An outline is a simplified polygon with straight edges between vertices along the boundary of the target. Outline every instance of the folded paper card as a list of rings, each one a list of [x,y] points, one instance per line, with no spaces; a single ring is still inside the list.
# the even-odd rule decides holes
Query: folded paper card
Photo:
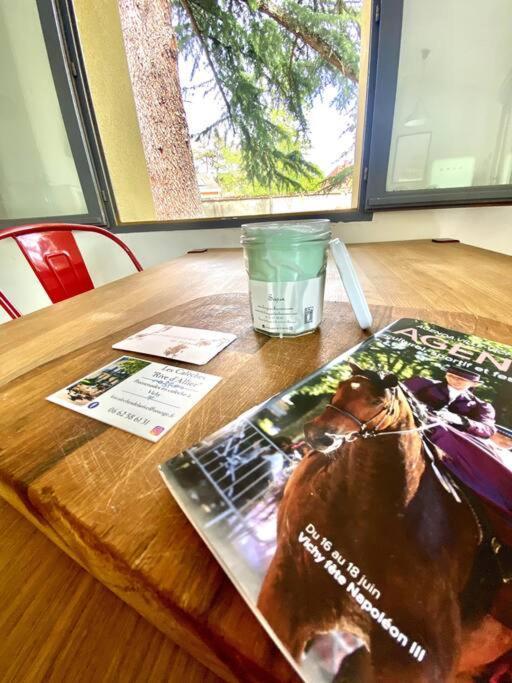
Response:
[[[205,364],[232,342],[236,339],[236,335],[228,333],[170,325],[155,324],[113,345],[113,348],[153,355],[199,365]]]
[[[46,398],[52,402],[154,442],[158,441],[184,415],[222,379],[216,376],[127,356],[122,356]]]

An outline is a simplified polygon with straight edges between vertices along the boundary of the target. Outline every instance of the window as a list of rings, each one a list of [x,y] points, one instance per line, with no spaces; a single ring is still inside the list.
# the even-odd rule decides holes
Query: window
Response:
[[[372,209],[407,206],[451,205],[512,200],[512,43],[509,38],[512,10],[510,0],[490,0],[482,5],[464,0],[311,0],[105,0],[101,5],[87,0],[0,0],[0,47],[3,69],[1,83],[0,221],[10,223],[52,218],[104,223],[106,210],[111,225],[138,227],[145,225],[178,228],[235,225],[252,217],[326,217],[336,220],[370,218]]]
[[[484,4],[462,0],[387,0],[381,7],[377,78],[367,194],[367,207],[443,204],[464,204],[487,201],[512,200],[512,44],[510,30],[512,23],[512,3],[508,0],[489,0]]]
[[[74,0],[72,5],[88,83],[121,223],[210,221],[217,226],[234,217],[292,215],[332,215],[336,212],[350,212],[359,206],[360,160],[362,152],[360,87],[364,94],[368,51],[367,19],[371,0],[273,0],[269,3],[250,0],[150,0],[107,2],[101,15],[85,0]],[[123,187],[125,174],[131,174],[133,181]],[[101,64],[96,56],[100,50],[104,57]]]
[[[41,3],[41,15],[35,0],[0,0],[0,62],[3,66],[0,81],[1,122],[0,129],[0,224],[12,224],[57,218],[61,220],[67,218],[77,222],[104,222],[93,173],[78,117],[61,46],[57,20],[50,2]]]

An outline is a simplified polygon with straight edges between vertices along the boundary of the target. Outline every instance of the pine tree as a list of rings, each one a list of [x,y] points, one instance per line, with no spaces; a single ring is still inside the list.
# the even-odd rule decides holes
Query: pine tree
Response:
[[[201,215],[202,211],[178,71],[178,54],[181,49],[198,65],[206,63],[211,73],[211,83],[202,84],[206,88],[214,88],[223,104],[223,115],[197,136],[207,142],[210,135],[222,136],[226,145],[240,150],[244,175],[256,191],[299,192],[311,189],[316,183],[319,192],[325,191],[318,176],[318,169],[305,158],[309,134],[306,115],[314,100],[330,86],[336,93],[332,104],[341,112],[351,113],[354,127],[358,73],[360,0],[118,0],[128,62],[157,218],[164,219],[189,218]],[[283,118],[276,120],[275,111],[283,112]],[[333,147],[339,141],[333,135]]]
[[[340,112],[351,113],[354,127],[358,74],[360,32],[359,15],[361,0],[171,0],[179,48],[194,60],[195,69],[206,59],[212,76],[211,86],[215,88],[224,105],[222,116],[197,135],[197,139],[221,134],[227,139],[236,140],[241,152],[244,171],[249,181],[258,186],[289,191],[303,191],[318,174],[317,168],[306,159],[302,151],[308,140],[307,111],[328,86],[334,87],[336,94],[332,103]],[[272,114],[276,110],[283,111],[291,125],[282,125]]]
[[[262,185],[256,180],[250,183],[243,168],[242,153],[238,146],[227,144],[223,137],[216,132],[211,135],[208,144],[194,150],[194,157],[197,167],[201,168],[206,175],[213,176],[224,193],[231,198],[236,197],[259,197],[267,195],[272,196],[280,195],[282,182],[271,185]],[[299,176],[290,175],[291,181],[304,192],[314,193],[320,189],[323,193],[324,174],[315,164],[309,164],[308,169],[309,178],[305,178],[303,174]],[[275,111],[271,115],[273,123],[278,123],[287,135],[286,146],[281,146],[279,151],[286,154],[292,151],[300,151],[300,146],[297,141],[293,147],[288,140],[295,139],[294,132],[283,112]],[[278,161],[278,170],[281,171],[282,162]]]

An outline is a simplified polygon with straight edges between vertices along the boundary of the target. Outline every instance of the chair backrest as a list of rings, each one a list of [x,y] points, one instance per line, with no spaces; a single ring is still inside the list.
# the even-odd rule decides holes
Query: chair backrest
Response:
[[[21,316],[20,312],[14,307],[4,294],[0,290],[0,322],[3,322],[11,317],[13,319]]]
[[[130,249],[115,235],[99,227],[70,224],[39,224],[11,227],[0,230],[0,246],[3,239],[16,243],[15,251],[22,254],[21,261],[28,264],[44,292],[37,293],[35,301],[28,306],[30,311],[50,303],[55,303],[89,290],[109,280],[121,276],[118,266],[115,277],[91,276],[80,247],[88,246],[92,241],[96,252],[103,252],[97,256],[103,260],[104,269],[109,270],[109,249],[98,249],[97,241],[107,239],[109,248],[113,243],[115,251],[120,249],[125,253],[121,270],[126,270],[126,256],[137,271],[141,271],[142,267]],[[11,272],[11,278],[2,284],[4,294],[0,290],[0,308],[12,318],[19,317],[19,308],[23,313],[23,307],[15,303],[21,289],[26,289],[19,281],[15,283]],[[14,254],[10,249],[0,253],[15,271],[20,269],[19,253]],[[3,271],[8,272],[7,264]]]

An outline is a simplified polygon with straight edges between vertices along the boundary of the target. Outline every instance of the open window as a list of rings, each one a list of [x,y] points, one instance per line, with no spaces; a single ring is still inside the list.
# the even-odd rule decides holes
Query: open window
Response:
[[[87,0],[61,1],[71,18],[82,55],[84,73],[115,198],[118,224],[187,227],[232,225],[251,217],[325,216],[339,220],[360,215],[360,194],[371,0],[221,0],[212,3],[199,0],[123,0],[103,3],[101,16]]]

